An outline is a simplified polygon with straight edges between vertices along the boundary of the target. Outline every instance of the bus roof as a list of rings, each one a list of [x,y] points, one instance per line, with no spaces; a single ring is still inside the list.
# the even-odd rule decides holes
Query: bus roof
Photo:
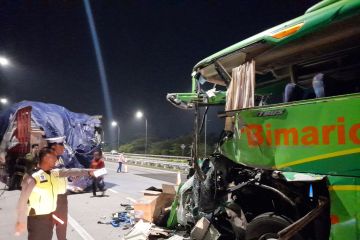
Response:
[[[305,59],[312,55],[316,56],[315,50],[319,50],[319,45],[323,50],[322,54],[330,48],[334,51],[334,46],[337,42],[341,42],[337,49],[342,49],[353,45],[352,39],[359,39],[360,33],[360,1],[348,0],[324,0],[315,5],[307,10],[305,14],[301,16],[264,31],[233,45],[206,58],[201,61],[194,66],[193,71],[200,72],[206,78],[219,77],[213,63],[218,62],[223,65],[226,70],[230,73],[232,68],[236,67],[248,60],[255,59],[257,72],[267,73],[269,69],[275,69],[281,66],[288,65],[300,60],[298,55],[300,51]],[[343,40],[348,38],[348,42]]]

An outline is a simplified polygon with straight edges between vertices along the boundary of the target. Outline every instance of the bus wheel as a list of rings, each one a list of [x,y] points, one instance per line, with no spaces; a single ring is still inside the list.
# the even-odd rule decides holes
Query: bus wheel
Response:
[[[258,216],[251,221],[248,225],[246,229],[246,240],[274,240],[278,239],[277,234],[278,232],[291,224],[291,222],[285,218],[281,216],[276,215],[273,213],[266,213]],[[304,240],[301,236],[297,234],[291,240]]]

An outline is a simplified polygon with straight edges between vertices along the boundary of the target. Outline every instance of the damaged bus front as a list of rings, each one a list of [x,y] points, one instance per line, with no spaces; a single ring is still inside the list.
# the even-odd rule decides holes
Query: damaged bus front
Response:
[[[206,217],[220,233],[222,239],[360,239],[360,208],[359,201],[360,179],[360,86],[359,80],[360,72],[360,2],[347,0],[325,0],[310,8],[304,15],[258,34],[225,49],[199,62],[193,69],[192,80],[193,92],[168,94],[167,100],[180,109],[191,109],[195,111],[193,159],[189,178],[179,190],[177,213],[177,220],[180,224],[193,226],[201,217]],[[199,159],[197,151],[202,115],[207,113],[207,108],[223,104],[225,108],[218,116],[226,121],[217,150],[208,159]]]

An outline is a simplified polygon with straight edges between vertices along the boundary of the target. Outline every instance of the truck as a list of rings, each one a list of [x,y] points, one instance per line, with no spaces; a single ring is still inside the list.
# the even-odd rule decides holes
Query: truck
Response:
[[[101,124],[101,116],[90,116],[86,114],[72,112],[61,106],[53,104],[33,101],[22,101],[12,105],[5,109],[0,113],[0,180],[7,184],[9,190],[21,189],[20,185],[25,172],[30,172],[37,162],[36,157],[31,160],[26,157],[31,150],[32,146],[37,145],[41,148],[47,146],[46,138],[65,136],[65,151],[62,157],[65,167],[89,167],[93,151],[101,147],[101,135],[102,131]],[[70,189],[84,189],[90,184],[90,180],[83,178],[78,178],[69,185]]]
[[[221,235],[220,239],[258,240],[271,239],[347,240],[360,238],[360,60],[360,0],[324,0],[309,8],[303,15],[257,34],[224,49],[202,60],[194,66],[191,74],[192,91],[188,93],[168,93],[167,100],[177,108],[194,111],[193,157],[191,161],[188,179],[179,189],[175,207],[176,222],[183,226],[192,227],[204,216]],[[223,121],[224,129],[220,135],[217,147],[213,154],[204,158],[200,158],[198,147],[201,132],[208,108],[223,106],[223,110],[218,113],[219,121]]]

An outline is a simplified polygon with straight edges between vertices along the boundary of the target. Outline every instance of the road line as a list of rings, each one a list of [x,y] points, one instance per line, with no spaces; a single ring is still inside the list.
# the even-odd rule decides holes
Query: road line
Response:
[[[114,193],[118,193],[118,192],[112,189],[108,189],[108,191],[110,191]]]
[[[68,221],[69,223],[82,238],[82,239],[87,240],[95,240],[79,223],[69,215],[68,216]]]

